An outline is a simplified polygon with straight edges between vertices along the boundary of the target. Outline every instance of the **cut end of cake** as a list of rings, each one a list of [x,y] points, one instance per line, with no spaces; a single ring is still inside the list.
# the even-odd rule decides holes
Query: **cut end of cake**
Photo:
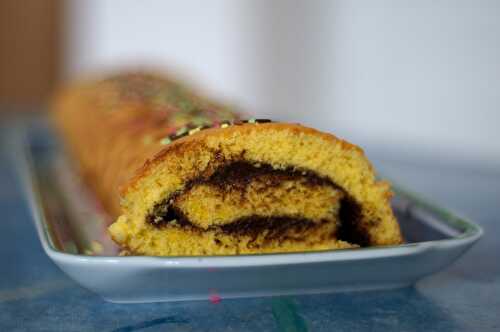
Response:
[[[181,256],[190,255],[226,255],[339,249],[375,245],[397,244],[402,242],[400,231],[389,204],[391,194],[387,185],[376,181],[371,166],[360,149],[333,136],[297,125],[274,123],[256,124],[205,130],[194,135],[185,137],[168,146],[143,168],[123,191],[123,215],[108,229],[113,239],[132,254]]]

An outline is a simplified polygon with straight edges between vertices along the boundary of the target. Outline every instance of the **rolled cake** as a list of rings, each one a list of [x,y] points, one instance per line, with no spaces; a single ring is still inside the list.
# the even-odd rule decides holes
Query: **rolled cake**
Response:
[[[141,73],[118,75],[101,81],[79,84],[63,91],[56,100],[52,114],[70,153],[83,177],[114,222],[109,228],[110,237],[129,255],[223,255],[320,250],[398,244],[402,242],[399,226],[390,207],[391,192],[388,183],[376,180],[373,168],[360,148],[332,135],[296,124],[279,123],[260,119],[244,119],[231,109],[200,96],[181,84],[164,77]]]

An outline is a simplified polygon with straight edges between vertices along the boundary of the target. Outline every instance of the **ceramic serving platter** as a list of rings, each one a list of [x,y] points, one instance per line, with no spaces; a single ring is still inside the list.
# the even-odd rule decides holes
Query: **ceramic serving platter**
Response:
[[[179,257],[118,256],[119,251],[106,234],[107,218],[64,161],[57,146],[43,137],[26,135],[23,140],[18,140],[19,149],[16,158],[40,241],[47,255],[71,278],[84,287],[100,295],[106,300],[114,302],[140,302],[173,301],[266,296],[357,290],[385,289],[410,286],[420,279],[444,268],[456,260],[482,236],[482,230],[479,226],[412,195],[397,187],[393,205],[406,241],[404,245],[302,253],[225,256]]]

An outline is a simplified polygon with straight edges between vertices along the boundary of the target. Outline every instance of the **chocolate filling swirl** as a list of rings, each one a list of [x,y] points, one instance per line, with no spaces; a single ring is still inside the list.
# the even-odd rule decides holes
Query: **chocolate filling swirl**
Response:
[[[312,185],[327,185],[343,192],[344,196],[341,201],[341,205],[338,217],[339,225],[334,235],[337,239],[362,246],[369,246],[369,239],[360,222],[361,216],[361,207],[354,199],[349,196],[345,190],[327,178],[319,176],[315,172],[292,169],[274,169],[271,165],[265,164],[255,165],[245,161],[235,161],[218,168],[207,178],[200,177],[192,180],[187,183],[182,191],[177,191],[166,199],[156,204],[146,218],[147,223],[159,228],[174,224],[180,227],[188,227],[194,230],[204,231],[191,222],[181,210],[171,204],[174,199],[188,190],[198,184],[209,184],[224,190],[231,188],[243,190],[250,184],[255,177],[266,175],[271,181],[269,186],[278,185],[281,181],[301,179]],[[210,226],[209,230],[215,230],[234,235],[247,235],[254,239],[260,234],[266,233],[266,239],[273,239],[278,238],[288,230],[293,229],[298,232],[303,232],[315,227],[326,221],[322,221],[318,224],[309,219],[287,216],[264,216],[254,215],[237,219],[227,224],[215,226]]]

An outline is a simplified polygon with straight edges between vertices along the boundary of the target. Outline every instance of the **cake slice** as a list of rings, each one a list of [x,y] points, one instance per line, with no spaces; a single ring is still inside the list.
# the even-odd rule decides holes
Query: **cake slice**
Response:
[[[109,229],[113,239],[131,252],[152,255],[191,255],[256,253],[335,249],[362,246],[396,244],[401,242],[400,230],[389,205],[390,192],[387,183],[376,181],[371,167],[360,149],[334,137],[299,125],[254,122],[203,130],[174,141],[144,166],[123,190],[123,213]]]
[[[224,255],[323,250],[398,244],[402,242],[400,230],[390,206],[391,190],[386,182],[376,180],[373,169],[360,148],[332,135],[296,124],[277,123],[266,120],[241,120],[238,114],[184,90],[179,98],[157,103],[161,96],[169,96],[180,86],[158,77],[144,75],[134,76],[127,75],[114,78],[120,83],[96,83],[74,89],[59,99],[55,113],[58,126],[66,137],[70,150],[105,208],[116,220],[109,228],[110,235],[127,254],[170,256],[201,255]],[[142,98],[128,99],[124,97],[123,85],[130,90]],[[113,107],[109,108],[109,95],[115,97]],[[82,143],[90,136],[91,147]]]

